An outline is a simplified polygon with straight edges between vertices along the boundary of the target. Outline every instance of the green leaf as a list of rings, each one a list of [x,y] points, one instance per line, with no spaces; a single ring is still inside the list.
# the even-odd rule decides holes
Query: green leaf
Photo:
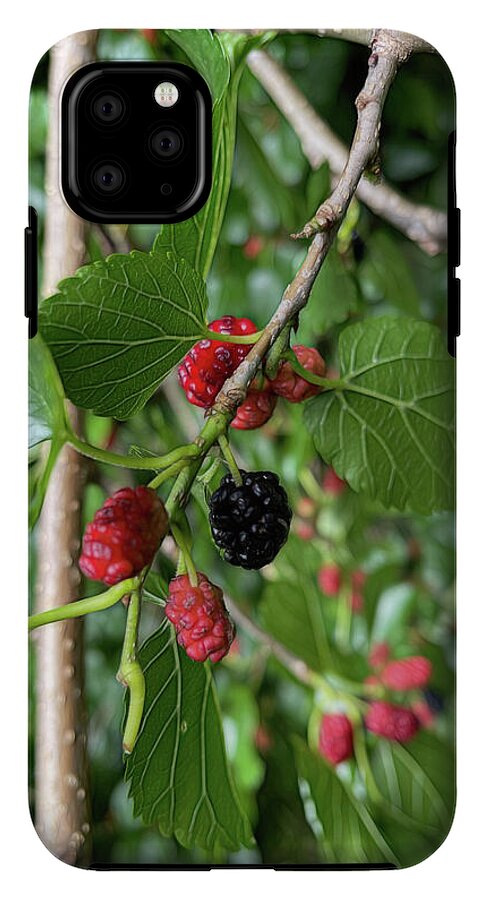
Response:
[[[127,761],[126,778],[130,783],[130,794],[133,798],[135,814],[142,817],[146,824],[157,823],[163,835],[173,837],[185,847],[198,847],[214,853],[219,848],[235,851],[241,846],[252,846],[252,837],[250,827],[237,796],[227,762],[217,697],[210,666],[192,662],[178,647],[173,630],[166,621],[157,631],[151,635],[140,650],[140,659],[146,681],[145,709],[139,734],[133,752]]]
[[[64,436],[68,428],[66,420],[64,391],[58,372],[48,348],[38,333],[29,343],[29,448],[46,440],[60,436],[63,442]]]
[[[212,187],[208,200],[195,216],[175,225],[164,225],[154,243],[153,252],[162,255],[171,250],[179,257],[186,259],[205,280],[209,271],[221,229],[230,186],[235,141],[237,94],[240,72],[232,74],[230,61],[220,37],[208,31],[181,30],[168,32],[169,36],[185,51],[191,63],[198,67],[208,83],[213,99],[212,124],[213,143],[212,154]]]
[[[309,320],[313,335],[322,336],[331,326],[344,322],[350,315],[358,310],[359,302],[359,291],[357,281],[344,263],[335,246],[330,252],[315,282],[310,298],[308,309],[305,315]],[[303,326],[307,323],[303,322]]]
[[[395,563],[389,563],[368,574],[366,579],[363,592],[364,594],[364,615],[367,622],[369,635],[372,634],[377,612],[379,609],[380,600],[385,594],[387,590],[393,591],[400,583],[403,576],[402,567]]]
[[[388,507],[428,514],[437,509],[454,508],[454,368],[437,328],[427,323],[404,318],[381,317],[364,321],[349,327],[341,334],[339,344],[341,376],[334,390],[324,392],[306,405],[304,418],[319,453],[355,491],[366,493]]]
[[[161,256],[134,251],[128,255],[115,255],[80,269],[76,275],[60,282],[59,293],[42,302],[39,312],[39,328],[54,357],[68,397],[80,407],[91,409],[100,415],[126,419],[142,408],[163,379],[204,333],[207,302],[205,286],[200,276],[185,261],[168,254]]]
[[[197,214],[175,225],[163,225],[152,249],[155,255],[163,255],[171,250],[177,257],[187,260],[203,278],[207,278],[218,241],[226,206],[231,180],[235,138],[236,110],[236,91],[230,90],[225,100],[217,104],[213,111],[213,176],[211,192],[207,201]]]
[[[218,34],[206,29],[182,29],[177,30],[165,30],[165,34],[179,46],[186,54],[193,65],[208,84],[214,104],[221,99],[229,83],[231,71],[230,61]]]
[[[246,55],[254,46],[259,46],[269,40],[271,35],[248,36],[222,32],[215,35],[208,31],[179,30],[167,32],[169,36],[183,49],[192,64],[198,68],[209,84],[213,99],[212,122],[213,145],[212,150],[212,188],[208,199],[200,211],[189,219],[175,225],[163,225],[152,250],[157,254],[165,254],[168,250],[185,259],[206,279],[209,272],[218,242],[226,207],[231,182],[236,130],[237,103],[238,89]]]
[[[53,439],[50,444],[48,453],[45,458],[40,458],[38,465],[29,471],[29,529],[34,527],[41,513],[51,474],[59,453],[64,443],[57,439]]]
[[[264,720],[270,745],[265,755],[265,779],[258,793],[259,816],[257,837],[263,863],[274,865],[285,865],[289,867],[315,865],[322,862],[318,844],[314,834],[306,819],[304,810],[298,787],[298,781],[293,748],[287,738],[290,725],[288,718],[279,718],[278,704],[271,704],[272,714],[269,719]]]
[[[276,562],[276,579],[268,583],[264,590],[260,606],[260,612],[264,628],[268,631],[280,642],[312,669],[318,672],[331,667],[331,652],[328,642],[323,607],[324,599],[316,584],[316,575],[320,562],[320,555],[315,548],[291,535],[288,543],[278,556]]]
[[[306,195],[305,199],[306,205],[306,213],[307,219],[313,216],[325,198],[330,195],[331,185],[330,164],[325,160],[317,170],[313,170],[309,173],[306,184]]]
[[[379,596],[374,612],[371,635],[371,643],[387,641],[395,645],[404,638],[408,630],[410,617],[417,604],[417,594],[415,586],[410,582],[404,582],[398,579],[396,583],[387,587]]]
[[[238,182],[244,184],[244,190],[249,202],[251,213],[255,218],[263,219],[259,208],[264,209],[264,215],[271,222],[273,230],[283,229],[287,232],[298,227],[298,221],[304,216],[301,200],[298,194],[295,196],[294,186],[285,183],[278,173],[251,129],[251,116],[240,113],[238,121],[238,139],[237,152]],[[244,178],[244,173],[250,173],[250,178]]]
[[[256,736],[260,721],[260,712],[251,686],[233,681],[226,688],[221,700],[224,732],[228,754],[241,797],[241,801],[251,821],[257,821],[257,807],[255,795],[263,780],[266,769],[256,746]]]
[[[455,796],[454,760],[452,750],[432,734],[422,731],[408,744],[404,745],[380,739],[376,744],[371,760],[372,769],[377,783],[383,795],[395,809],[403,812],[410,820],[413,827],[422,828],[431,827],[444,836],[449,828],[453,812]]]
[[[37,334],[29,343],[29,447],[33,447],[45,441],[50,440],[49,454],[39,453],[39,458],[29,471],[29,528],[36,524],[42,508],[53,467],[70,431],[70,426],[66,414],[64,390],[58,372],[50,352],[41,335]]]
[[[382,300],[411,316],[419,315],[419,295],[409,266],[397,240],[384,230],[378,230],[371,235],[366,243],[366,255],[359,268],[359,279],[365,296],[372,301]]]
[[[344,863],[387,863],[398,866],[399,859],[376,823],[370,811],[361,798],[357,799],[332,768],[312,753],[301,739],[294,740],[297,768],[300,778],[300,789],[308,820],[319,839],[326,858],[329,862]]]

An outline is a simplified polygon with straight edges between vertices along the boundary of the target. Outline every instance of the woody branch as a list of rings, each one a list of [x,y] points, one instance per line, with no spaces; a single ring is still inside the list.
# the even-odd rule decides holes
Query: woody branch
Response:
[[[357,122],[352,143],[344,169],[331,195],[321,204],[312,220],[306,224],[298,236],[312,238],[307,254],[294,278],[285,291],[279,305],[257,342],[235,372],[225,383],[212,409],[212,415],[222,414],[232,416],[245,397],[247,390],[263,359],[287,324],[296,321],[298,314],[306,304],[315,280],[330,249],[365,170],[376,156],[383,108],[388,91],[400,64],[404,63],[415,50],[423,48],[417,46],[415,37],[379,29],[374,35],[365,83],[356,100]]]
[[[324,162],[328,162],[334,184],[345,167],[348,151],[344,144],[315,110],[280,63],[263,50],[253,50],[248,57],[248,66],[293,128],[301,143],[302,150],[314,170],[318,170]],[[447,220],[446,213],[426,205],[411,202],[383,179],[377,183],[363,178],[356,188],[356,196],[375,214],[387,221],[430,255],[434,255],[446,249],[447,235]]]

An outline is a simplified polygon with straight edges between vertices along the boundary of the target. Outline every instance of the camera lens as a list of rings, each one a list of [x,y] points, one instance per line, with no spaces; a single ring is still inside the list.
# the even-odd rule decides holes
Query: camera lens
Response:
[[[157,130],[151,137],[151,148],[154,154],[159,158],[165,160],[173,160],[180,154],[183,148],[183,139],[181,134],[178,130],[171,128],[166,128],[161,130]]]
[[[125,104],[122,98],[119,94],[112,92],[104,92],[95,96],[92,105],[92,112],[96,120],[106,125],[112,125],[118,123],[125,111]]]
[[[125,176],[121,167],[114,163],[106,162],[96,167],[93,172],[93,183],[98,192],[105,194],[115,194],[123,188],[125,181]]]

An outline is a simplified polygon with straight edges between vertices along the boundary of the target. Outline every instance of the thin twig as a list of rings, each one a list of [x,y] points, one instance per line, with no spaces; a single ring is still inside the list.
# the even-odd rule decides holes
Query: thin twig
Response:
[[[317,35],[323,37],[333,38],[355,43],[369,47],[377,34],[379,33],[380,29],[299,29],[297,32],[293,29],[279,29],[277,34],[285,34],[304,33]],[[436,49],[431,44],[412,34],[396,31],[389,30],[385,32],[397,41],[400,41],[404,44],[406,52],[418,53],[422,52],[429,53],[437,53]],[[236,33],[245,33],[255,35],[263,34],[268,29],[238,29]]]
[[[315,689],[317,681],[320,686],[321,678],[312,671],[305,662],[293,654],[268,633],[262,629],[248,617],[232,599],[225,596],[225,603],[229,612],[235,623],[239,626],[251,637],[263,645],[293,674],[296,679]]]
[[[363,88],[356,100],[358,115],[354,137],[345,167],[332,194],[318,209],[313,220],[301,231],[301,236],[314,237],[304,261],[292,281],[286,289],[279,305],[257,342],[235,372],[224,384],[211,411],[213,415],[231,416],[242,402],[249,386],[266,354],[288,322],[295,319],[301,309],[306,305],[314,282],[327,255],[366,167],[376,155],[382,112],[386,96],[400,63],[404,62],[412,51],[412,46],[406,47],[405,34],[396,39],[391,32],[379,31],[375,36],[366,80]]]
[[[345,166],[348,154],[347,148],[311,105],[282,66],[265,51],[255,50],[248,55],[248,66],[293,128],[300,140],[303,151],[314,171],[326,161],[335,180],[339,177]],[[419,244],[424,251],[432,256],[446,249],[447,233],[447,218],[445,213],[422,204],[414,204],[383,180],[377,183],[364,179],[357,186],[356,194],[375,214],[387,221],[413,241]]]
[[[322,37],[327,37],[345,40],[367,46],[371,45],[379,31],[378,29],[317,29],[315,33]],[[418,37],[409,33],[404,33],[397,31],[389,30],[385,33],[397,41],[402,42],[404,53],[418,53],[422,52],[431,53],[436,53],[435,47]]]

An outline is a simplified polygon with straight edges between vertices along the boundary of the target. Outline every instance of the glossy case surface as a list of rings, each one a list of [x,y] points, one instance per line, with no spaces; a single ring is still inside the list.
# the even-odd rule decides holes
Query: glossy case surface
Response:
[[[35,829],[50,852],[73,865],[98,868],[252,866],[291,867],[404,867],[428,857],[449,833],[454,807],[454,367],[447,223],[453,197],[450,152],[455,125],[454,87],[447,65],[427,43],[393,32],[250,33],[111,30],[73,35],[51,49],[35,71],[30,100],[30,201],[38,221],[39,326],[30,342],[30,462],[31,632],[30,797]],[[59,105],[63,85],[75,68],[96,60],[178,60],[199,70],[213,98],[213,182],[210,198],[194,219],[174,225],[101,225],[82,221],[66,208],[59,185]],[[233,565],[214,540],[214,494],[228,473],[238,482],[237,472],[273,472],[286,492],[293,517],[287,541],[271,494],[256,527],[238,487],[224,509],[233,547],[265,539],[274,558],[260,569]],[[150,485],[167,508],[170,530],[141,512],[118,510],[122,522],[99,518],[89,547],[81,541],[88,522],[116,490]],[[253,343],[211,342],[206,325],[227,316],[251,320]],[[102,584],[79,571],[79,554],[90,556]],[[182,387],[176,373],[188,353],[191,378]],[[174,611],[174,578],[188,602]],[[104,559],[123,562],[110,582]]]

